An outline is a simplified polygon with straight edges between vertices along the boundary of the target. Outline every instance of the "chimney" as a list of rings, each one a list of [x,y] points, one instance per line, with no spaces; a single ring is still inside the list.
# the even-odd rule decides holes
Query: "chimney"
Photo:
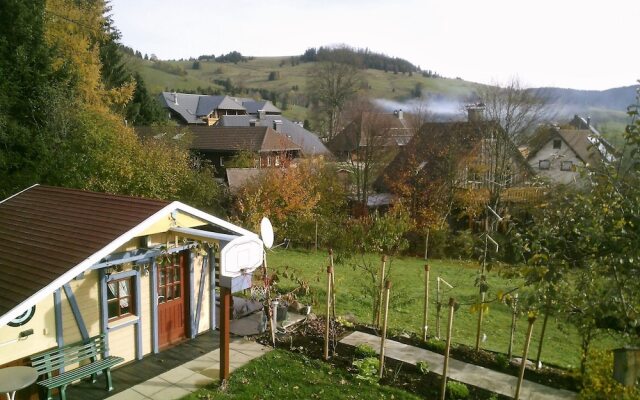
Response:
[[[484,103],[477,103],[475,104],[471,104],[466,106],[466,107],[468,114],[468,122],[476,122],[481,121],[483,120],[485,107]]]
[[[403,118],[403,111],[404,110],[401,109],[397,110],[396,115],[398,119],[402,120]]]
[[[258,110],[258,118],[260,119],[264,119],[266,115],[266,111],[262,109],[260,110]]]
[[[175,92],[173,93],[174,97],[174,104],[177,105],[178,105],[178,101],[177,92]]]
[[[587,125],[587,129],[591,129],[590,128],[591,117],[589,116],[587,116],[586,123]]]
[[[282,120],[274,120],[273,123],[273,129],[277,132],[282,132]]]

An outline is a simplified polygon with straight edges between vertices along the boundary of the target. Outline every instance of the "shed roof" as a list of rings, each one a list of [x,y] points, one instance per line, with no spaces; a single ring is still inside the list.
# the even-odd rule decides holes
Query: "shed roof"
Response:
[[[279,133],[268,127],[214,127],[192,126],[189,128],[193,134],[192,148],[199,150],[214,150],[231,151],[246,150],[256,152],[271,152],[300,150],[300,146],[290,140],[286,135]]]
[[[106,256],[113,252],[163,217],[175,210],[180,210],[208,222],[242,235],[256,236],[255,234],[182,203],[115,195],[55,187],[35,185],[0,202],[0,259],[0,327],[5,324],[78,275]]]

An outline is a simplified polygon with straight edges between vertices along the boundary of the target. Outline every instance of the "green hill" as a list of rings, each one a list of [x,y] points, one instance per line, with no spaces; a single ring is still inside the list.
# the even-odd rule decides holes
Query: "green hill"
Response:
[[[151,61],[127,54],[129,64],[134,70],[139,71],[151,93],[170,91],[209,94],[222,94],[269,99],[282,109],[285,116],[295,120],[304,120],[307,116],[308,101],[305,91],[309,72],[315,62],[300,62],[299,57],[249,57],[247,61],[235,63],[199,60],[196,66],[193,61]],[[462,80],[439,77],[425,77],[420,72],[406,73],[397,73],[374,69],[363,69],[364,89],[371,98],[390,100],[397,106],[406,106],[404,110],[410,110],[422,101],[414,95],[421,92],[426,103],[433,101],[448,101],[455,104],[472,100],[479,84]],[[634,86],[600,91],[579,91],[567,89],[551,88],[541,89],[552,94],[555,119],[560,121],[570,119],[574,114],[591,115],[593,124],[610,140],[617,145],[622,144],[622,134],[626,120],[625,108],[620,104],[631,104]]]
[[[158,69],[158,63],[130,56],[128,63],[136,70],[140,72],[151,92],[172,91],[207,93],[224,93],[242,96],[260,95],[257,91],[252,92],[251,89],[266,91],[275,94],[277,106],[282,107],[282,96],[288,94],[287,105],[290,109],[283,110],[285,115],[303,120],[307,105],[305,93],[308,73],[315,63],[311,62],[292,64],[291,57],[256,57],[246,62],[232,63],[224,63],[212,61],[199,61],[199,69],[193,69],[194,61],[163,61],[159,63],[170,65],[164,70]],[[365,69],[363,73],[369,95],[373,98],[383,98],[398,101],[404,101],[413,97],[416,87],[421,87],[423,93],[427,98],[436,96],[460,99],[471,97],[477,84],[457,79],[437,78],[428,78],[419,73],[401,73],[385,72],[381,70]],[[229,80],[235,89],[229,93],[221,82]],[[277,79],[269,80],[269,74],[276,72]]]

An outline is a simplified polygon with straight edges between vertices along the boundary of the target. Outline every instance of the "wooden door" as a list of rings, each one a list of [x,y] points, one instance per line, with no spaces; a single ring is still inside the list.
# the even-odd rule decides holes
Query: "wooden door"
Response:
[[[163,261],[158,267],[158,337],[159,347],[165,347],[183,340],[187,337],[188,331],[188,311],[187,313],[188,301],[185,295],[190,292],[187,284],[185,263],[186,259],[186,254],[182,252],[170,256]]]

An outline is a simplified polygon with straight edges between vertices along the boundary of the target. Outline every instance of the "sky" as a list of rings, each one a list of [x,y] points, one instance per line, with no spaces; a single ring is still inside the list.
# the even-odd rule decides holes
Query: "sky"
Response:
[[[209,54],[219,55],[236,50],[247,56],[298,56],[311,47],[343,44],[406,59],[421,68],[435,71],[444,76],[482,83],[503,83],[515,78],[528,87],[552,86],[566,88],[599,90],[636,84],[640,76],[640,53],[637,48],[640,22],[640,1],[634,0],[483,0],[281,0],[259,1],[233,0],[111,0],[112,16],[122,35],[122,43],[144,53],[157,55],[161,59],[177,59]]]

